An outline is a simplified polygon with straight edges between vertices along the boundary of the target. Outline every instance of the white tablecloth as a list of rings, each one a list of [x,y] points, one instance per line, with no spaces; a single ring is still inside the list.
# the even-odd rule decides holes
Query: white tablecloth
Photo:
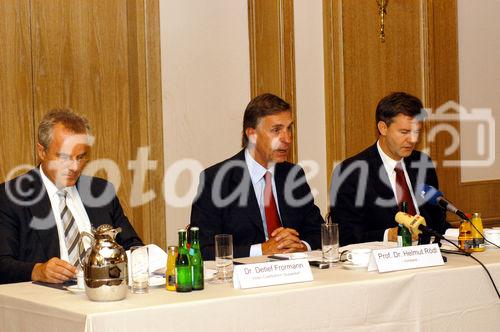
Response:
[[[382,274],[375,272],[345,270],[340,266],[326,270],[313,269],[314,281],[305,283],[246,290],[233,289],[229,284],[218,285],[206,284],[206,289],[198,292],[182,293],[169,292],[161,288],[152,288],[150,293],[145,295],[129,294],[124,301],[103,303],[89,301],[84,294],[76,294],[29,283],[0,285],[0,331],[69,331],[73,332],[82,331],[173,331],[186,330],[211,331],[215,330],[232,331],[352,331],[500,331],[500,302],[484,270],[470,258],[447,254],[448,262],[443,266]],[[490,250],[474,255],[486,264],[496,282],[500,287],[500,250]]]

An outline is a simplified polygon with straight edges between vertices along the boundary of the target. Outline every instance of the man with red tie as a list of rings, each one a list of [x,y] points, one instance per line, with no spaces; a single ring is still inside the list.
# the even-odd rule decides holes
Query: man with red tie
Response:
[[[200,227],[200,241],[202,253],[205,259],[214,259],[214,235],[224,233],[233,234],[234,257],[241,257],[305,251],[320,248],[320,225],[323,221],[319,210],[316,206],[302,168],[286,161],[292,142],[293,119],[289,104],[273,94],[263,94],[253,99],[248,105],[244,114],[242,140],[243,150],[234,156],[203,171],[200,177],[199,193],[192,206],[191,225]]]
[[[332,219],[339,223],[340,245],[363,242],[388,240],[397,241],[397,224],[394,219],[403,202],[407,203],[408,213],[412,215],[419,214],[423,216],[430,228],[442,233],[450,226],[445,219],[445,212],[423,200],[415,190],[419,184],[428,184],[438,189],[438,179],[433,163],[428,155],[415,150],[426,114],[421,102],[418,98],[403,92],[397,92],[384,97],[379,103],[376,110],[376,123],[380,138],[375,144],[338,165],[333,172],[330,193]]]

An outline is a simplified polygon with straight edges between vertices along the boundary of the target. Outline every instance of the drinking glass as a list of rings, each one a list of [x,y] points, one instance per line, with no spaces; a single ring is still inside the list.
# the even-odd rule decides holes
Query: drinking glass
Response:
[[[149,258],[148,247],[144,246],[135,246],[130,248],[130,259],[132,279],[132,285],[131,289],[132,293],[141,294],[148,293],[149,289]]]
[[[232,234],[219,234],[215,236],[215,251],[216,273],[213,281],[216,283],[223,283],[232,281],[233,268],[233,249]]]
[[[330,263],[339,262],[339,237],[338,224],[334,223],[325,223],[321,225],[321,238],[323,261]]]

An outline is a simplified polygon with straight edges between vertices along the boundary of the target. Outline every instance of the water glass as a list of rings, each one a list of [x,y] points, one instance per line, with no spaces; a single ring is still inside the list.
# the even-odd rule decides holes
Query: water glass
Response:
[[[339,262],[339,235],[338,224],[334,223],[326,223],[321,225],[321,239],[323,260],[330,263]]]
[[[233,249],[232,234],[219,234],[215,236],[215,255],[216,269],[217,271],[213,281],[223,283],[232,281],[233,267]]]
[[[130,260],[129,264],[131,264],[132,283],[131,292],[138,294],[148,293],[149,289],[149,255],[147,246],[135,246],[130,248]]]

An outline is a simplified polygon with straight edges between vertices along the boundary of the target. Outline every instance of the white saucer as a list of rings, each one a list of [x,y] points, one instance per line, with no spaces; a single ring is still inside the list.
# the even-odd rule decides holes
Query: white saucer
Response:
[[[365,265],[356,265],[351,262],[347,261],[348,262],[344,262],[342,266],[343,268],[351,270],[367,270],[367,266]]]
[[[214,269],[212,269],[206,268],[204,272],[204,280],[209,280],[213,278],[214,278],[215,275],[217,271]]]
[[[165,285],[166,281],[165,277],[159,276],[153,276],[149,278],[149,286],[153,287],[156,286],[160,286]]]
[[[76,294],[79,293],[84,293],[85,291],[85,289],[83,288],[79,288],[78,285],[73,285],[66,287],[67,290],[71,292]]]

